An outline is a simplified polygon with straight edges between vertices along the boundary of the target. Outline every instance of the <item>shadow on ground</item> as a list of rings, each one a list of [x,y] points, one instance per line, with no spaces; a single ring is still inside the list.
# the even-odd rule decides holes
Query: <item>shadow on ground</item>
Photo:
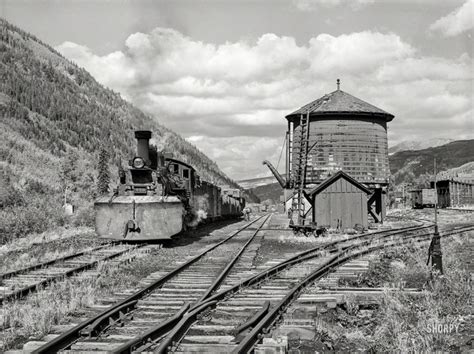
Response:
[[[221,220],[206,224],[202,225],[194,229],[189,229],[178,234],[173,236],[171,240],[165,240],[163,243],[163,247],[168,248],[168,247],[185,246],[193,243],[198,241],[207,236],[216,230],[220,229],[225,227],[239,222],[243,220],[242,218],[237,218],[233,219]]]

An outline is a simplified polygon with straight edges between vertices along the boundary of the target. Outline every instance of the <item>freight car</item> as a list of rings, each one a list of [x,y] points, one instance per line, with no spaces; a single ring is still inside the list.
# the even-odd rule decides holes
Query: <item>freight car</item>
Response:
[[[196,171],[191,165],[173,158],[169,158],[149,146],[151,131],[136,131],[135,136],[137,140],[137,155],[130,161],[126,170],[120,168],[118,186],[114,191],[112,196],[101,196],[95,202],[95,226],[97,234],[101,237],[123,240],[130,240],[137,241],[169,239],[188,227],[194,227],[201,223],[222,218],[240,217],[245,206],[245,200],[242,196],[239,189],[222,188],[206,181],[202,181]]]
[[[434,189],[418,189],[416,190],[412,190],[411,192],[412,208],[416,209],[419,208],[430,207],[434,207],[436,202],[436,194]]]

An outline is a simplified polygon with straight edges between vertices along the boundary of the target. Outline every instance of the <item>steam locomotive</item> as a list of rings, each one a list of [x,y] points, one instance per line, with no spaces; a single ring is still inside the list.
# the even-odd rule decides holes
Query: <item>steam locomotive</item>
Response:
[[[95,226],[97,234],[101,237],[123,240],[144,241],[169,239],[188,227],[193,227],[205,221],[212,221],[219,218],[241,217],[245,202],[239,189],[231,188],[222,188],[206,181],[202,181],[194,168],[188,164],[165,155],[149,145],[149,141],[152,135],[150,131],[136,131],[135,136],[137,143],[137,155],[130,161],[127,170],[119,168],[119,183],[112,196],[104,196],[97,198],[94,205],[95,211]]]

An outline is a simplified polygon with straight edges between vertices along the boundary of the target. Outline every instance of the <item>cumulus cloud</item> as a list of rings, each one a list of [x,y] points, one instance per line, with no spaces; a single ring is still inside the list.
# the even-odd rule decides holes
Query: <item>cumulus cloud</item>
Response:
[[[218,161],[219,166],[231,176],[254,177],[264,177],[268,175],[268,168],[262,165],[262,161],[266,159],[272,161],[279,170],[284,173],[285,154],[283,153],[279,166],[278,163],[282,146],[283,138],[255,137],[229,137],[225,139],[225,148],[222,148],[223,140],[219,138],[203,136],[192,136],[186,139],[203,150],[208,154]]]
[[[101,83],[112,88],[165,125],[185,136],[212,158],[234,179],[268,173],[261,161],[266,158],[276,163],[286,125],[285,115],[305,104],[335,89],[335,78],[342,78],[342,89],[394,114],[397,118],[389,125],[390,137],[395,140],[408,133],[439,137],[441,125],[443,135],[453,137],[465,133],[466,112],[472,110],[472,59],[468,54],[452,59],[422,55],[397,34],[368,31],[338,35],[320,34],[301,44],[291,37],[265,34],[256,40],[228,42],[218,45],[195,40],[173,29],[157,28],[149,33],[136,33],[128,37],[123,50],[99,56],[86,47],[66,41],[57,48],[62,54],[87,69]]]
[[[87,69],[99,82],[104,83],[111,87],[126,87],[135,80],[135,68],[130,65],[130,58],[124,53],[120,51],[113,52],[104,56],[98,56],[93,54],[89,48],[72,42],[67,41],[55,48],[60,52],[64,54],[69,58],[73,59],[78,65]]]
[[[392,62],[398,59],[406,58],[414,53],[414,49],[408,44],[403,42],[399,36],[393,33],[383,34],[375,32],[365,31],[366,32],[354,33],[347,35],[341,35],[337,37],[326,34],[322,34],[310,40],[309,45],[310,51],[311,69],[315,74],[322,75],[337,72],[342,74],[349,73],[356,73],[359,75],[365,75],[372,71],[380,65],[386,62]]]
[[[439,19],[430,26],[430,30],[442,33],[445,37],[450,37],[458,35],[466,31],[471,30],[474,26],[474,0],[467,0],[463,5],[457,8],[453,11],[447,15]]]

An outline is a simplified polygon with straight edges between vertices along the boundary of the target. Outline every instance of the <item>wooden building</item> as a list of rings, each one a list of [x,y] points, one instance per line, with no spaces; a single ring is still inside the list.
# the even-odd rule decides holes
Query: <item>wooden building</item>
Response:
[[[308,193],[312,202],[312,219],[320,226],[328,227],[341,230],[358,227],[368,228],[368,218],[367,197],[371,192],[368,188],[344,172],[340,170],[314,188]]]
[[[338,171],[344,171],[358,182],[363,184],[372,192],[368,202],[368,212],[376,222],[382,222],[385,216],[385,206],[390,174],[388,156],[387,133],[387,125],[395,116],[341,90],[338,79],[337,90],[313,101],[286,116],[288,124],[287,141],[287,166],[286,175],[290,176],[288,186],[291,190],[293,181],[297,180],[300,169],[298,170],[301,136],[305,135],[307,140],[307,164],[304,175],[305,191],[320,185],[324,180]]]
[[[442,208],[451,207],[470,206],[474,205],[474,184],[469,182],[461,181],[452,178],[437,181],[436,185],[438,197],[438,206]],[[431,188],[434,188],[434,182],[431,182]]]

